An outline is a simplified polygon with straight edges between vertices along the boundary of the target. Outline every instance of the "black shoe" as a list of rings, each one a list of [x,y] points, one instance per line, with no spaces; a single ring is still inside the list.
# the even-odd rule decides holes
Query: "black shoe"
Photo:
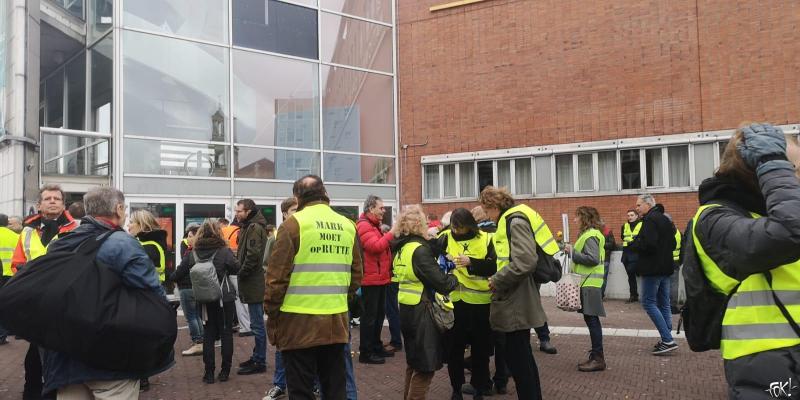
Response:
[[[215,383],[214,375],[213,371],[206,371],[206,372],[203,377],[202,381],[207,384],[211,384]]]
[[[248,360],[239,364],[240,369],[241,368],[250,367],[254,365],[255,363],[252,359],[248,359]]]
[[[470,395],[474,395],[476,393],[476,389],[469,383],[466,383],[461,386],[461,393]]]
[[[638,296],[632,296],[625,302],[628,303],[637,303],[639,300]]]
[[[463,396],[462,395],[458,390],[454,389],[451,396],[451,400],[463,400]]]
[[[363,354],[363,353],[359,355],[359,361],[360,363],[371,364],[385,364],[385,358],[380,356],[376,354]]]
[[[237,372],[238,375],[247,375],[258,374],[266,372],[266,365],[262,364],[254,363],[252,365],[240,368]]]
[[[150,385],[149,380],[148,378],[142,378],[144,379],[140,379],[140,391],[147,391],[150,389]]]
[[[221,370],[217,377],[217,380],[220,382],[225,382],[229,380],[229,377],[230,371],[226,369],[222,369],[224,370]]]
[[[547,354],[557,354],[557,349],[551,344],[549,340],[547,341],[541,341],[540,343],[539,350]]]
[[[249,332],[242,332],[238,333],[238,336],[241,337],[245,337],[254,336],[254,333],[251,331],[247,331]]]
[[[0,345],[4,345],[9,343],[7,338],[5,337],[1,338],[0,339]]]
[[[375,353],[377,355],[381,357],[387,358],[388,357],[394,357],[394,352],[391,352],[383,348],[381,348],[381,350]]]

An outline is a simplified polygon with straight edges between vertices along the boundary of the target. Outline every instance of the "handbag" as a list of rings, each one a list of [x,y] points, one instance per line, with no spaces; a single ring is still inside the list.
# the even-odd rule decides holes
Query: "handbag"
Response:
[[[577,311],[581,309],[580,292],[581,275],[570,272],[570,264],[571,260],[569,255],[564,252],[564,258],[562,264],[562,278],[556,284],[556,305],[559,309],[572,312]]]
[[[455,318],[453,309],[454,309],[453,303],[449,299],[449,297],[436,293],[433,301],[426,301],[426,307],[435,325],[440,332],[443,333],[451,329],[454,325]]]

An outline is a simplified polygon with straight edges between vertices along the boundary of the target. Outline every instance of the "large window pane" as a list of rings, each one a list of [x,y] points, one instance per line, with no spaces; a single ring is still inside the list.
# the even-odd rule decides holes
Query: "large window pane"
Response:
[[[479,161],[477,164],[478,171],[479,193],[487,186],[495,186],[494,179],[493,161]]]
[[[240,147],[236,146],[234,155],[235,165],[235,177],[242,178],[276,179],[293,181],[309,174],[319,175],[319,153],[313,152],[290,151],[284,150]]]
[[[532,179],[531,158],[515,159],[515,194],[522,195],[528,195],[532,194]]]
[[[713,176],[714,170],[714,143],[703,143],[693,145],[694,156],[695,176],[695,185],[699,186],[702,181]]]
[[[394,159],[392,158],[326,153],[324,155],[324,175],[323,179],[327,182],[373,183],[378,184],[391,184],[395,183]]]
[[[385,22],[390,24],[392,12],[391,7],[391,0],[323,0],[320,5],[324,9],[335,11],[347,14]]]
[[[123,18],[125,26],[161,32],[216,42],[227,43],[227,27],[228,15],[227,0],[137,0],[124,2],[124,14]]]
[[[67,92],[67,122],[66,127],[70,129],[83,130],[85,126],[86,85],[86,57],[83,51],[79,56],[66,66]]]
[[[113,76],[113,42],[112,35],[109,35],[95,45],[90,52],[91,60],[91,73],[90,77],[91,103],[91,125],[90,130],[105,133],[111,133],[112,125]]]
[[[664,186],[663,177],[663,164],[662,149],[647,149],[645,154],[647,179],[647,187],[659,187]]]
[[[93,42],[103,36],[107,31],[111,29],[113,21],[113,0],[89,0],[88,19],[89,24],[88,28],[89,38],[89,43]]]
[[[566,155],[555,155],[556,167],[556,184],[558,193],[566,193],[574,191],[573,178],[573,157],[570,153]]]
[[[318,47],[317,10],[272,0],[233,0],[233,45],[313,59],[318,59]]]
[[[228,169],[229,147],[221,145],[210,145],[135,139],[124,139],[124,172],[132,174],[150,174],[180,176],[228,177]]]
[[[452,198],[456,197],[456,164],[444,164],[443,167],[443,198]]]
[[[392,72],[392,29],[386,26],[328,13],[322,13],[321,26],[321,60],[328,62],[388,72]]]
[[[186,139],[216,141],[228,141],[225,128],[228,115],[228,83],[227,79],[228,65],[227,52],[223,48],[186,41],[126,31],[124,35],[124,134],[150,136],[177,139]]]
[[[598,152],[598,167],[599,189],[601,191],[617,191],[617,180],[616,178],[617,174],[616,151]]]
[[[322,66],[322,90],[324,149],[331,150],[390,155],[394,154],[393,83],[391,77],[378,74],[362,72],[345,68]]]
[[[622,182],[622,189],[641,189],[641,177],[640,154],[640,150],[636,149],[631,150],[621,150],[620,155]]]
[[[64,127],[64,81],[63,70],[60,70],[46,81],[45,92],[46,96],[45,100],[46,106],[46,126],[49,127],[60,128]]]
[[[547,194],[553,192],[551,169],[551,157],[546,156],[544,157],[535,157],[534,162],[535,162],[536,182],[536,194]]]
[[[423,170],[424,180],[424,189],[423,198],[426,199],[439,199],[439,165],[425,165]]]
[[[578,157],[578,182],[580,191],[589,191],[594,190],[593,165],[593,158],[592,154],[580,154]]]
[[[497,163],[497,173],[498,181],[497,185],[500,187],[504,187],[511,191],[511,179],[510,160],[498,160]]]
[[[318,64],[243,51],[233,50],[234,139],[236,143],[319,149],[319,101]]]
[[[459,164],[459,175],[460,197],[464,198],[477,197],[475,181],[475,164],[472,162],[464,162]]]
[[[668,166],[669,183],[670,187],[687,187],[690,185],[689,166],[688,146],[677,146],[668,148]]]

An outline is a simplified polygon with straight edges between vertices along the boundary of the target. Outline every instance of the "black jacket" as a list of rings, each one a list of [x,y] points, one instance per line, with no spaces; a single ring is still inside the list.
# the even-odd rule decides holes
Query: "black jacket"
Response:
[[[673,223],[664,216],[664,207],[660,204],[656,204],[642,219],[642,226],[637,237],[627,246],[637,253],[639,258],[636,267],[636,273],[641,276],[662,276],[671,275],[674,271],[672,253],[676,246]]]
[[[240,269],[239,261],[235,257],[225,241],[221,239],[207,238],[203,238],[196,241],[194,249],[200,259],[206,259],[214,254],[213,265],[214,263],[218,278],[221,281],[226,273],[229,275],[237,275]],[[195,265],[196,261],[191,251],[184,257],[174,273],[170,276],[170,280],[178,282],[180,287],[180,282],[189,281],[189,288],[191,288],[191,282],[189,276],[190,269]],[[223,301],[234,301],[235,297],[228,299],[224,298]]]

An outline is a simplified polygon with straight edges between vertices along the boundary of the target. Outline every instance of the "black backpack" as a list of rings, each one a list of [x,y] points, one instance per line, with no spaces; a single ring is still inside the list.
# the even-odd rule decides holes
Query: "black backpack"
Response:
[[[65,353],[97,369],[136,373],[160,371],[170,366],[174,359],[173,347],[177,336],[176,312],[165,299],[148,289],[131,288],[123,284],[119,275],[96,258],[100,246],[114,231],[86,239],[76,250],[51,251],[31,261],[0,290],[0,324],[16,334],[47,349]]]
[[[730,298],[738,289],[738,285],[727,295],[718,292],[711,286],[704,272],[697,254],[693,238],[693,221],[690,220],[684,233],[685,237],[685,246],[682,250],[684,255],[683,262],[683,272],[686,294],[686,301],[681,309],[677,332],[680,333],[681,325],[683,325],[687,341],[692,351],[699,352],[720,348],[722,321]]]
[[[558,282],[562,276],[562,265],[555,257],[544,252],[540,245],[536,242],[536,248],[538,260],[536,268],[534,272],[534,282],[538,284],[544,284],[550,282]],[[506,236],[510,246],[510,225],[512,219],[523,217],[515,216],[506,219]],[[509,253],[509,261],[511,257]]]

